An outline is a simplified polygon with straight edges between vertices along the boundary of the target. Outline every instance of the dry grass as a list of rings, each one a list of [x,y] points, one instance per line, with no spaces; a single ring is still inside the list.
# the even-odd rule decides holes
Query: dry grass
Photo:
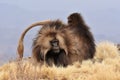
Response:
[[[30,60],[16,61],[14,61],[7,63],[0,67],[0,80],[120,80],[120,56],[116,46],[112,43],[108,42],[100,42],[102,43],[98,43],[96,49],[97,50],[96,54],[94,58],[94,60],[91,60],[83,61],[81,64],[77,62],[75,63],[74,64],[74,65],[66,67],[66,68],[61,67],[57,67],[53,66],[54,67],[40,66],[39,64],[35,64]]]

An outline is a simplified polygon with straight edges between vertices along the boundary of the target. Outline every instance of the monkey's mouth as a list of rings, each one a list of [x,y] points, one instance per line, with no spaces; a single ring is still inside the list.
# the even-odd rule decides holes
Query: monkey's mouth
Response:
[[[55,55],[59,55],[60,53],[64,51],[65,53],[65,50],[58,48],[60,49],[56,48],[58,49],[52,49],[48,51],[46,55],[51,55],[51,56]]]
[[[55,53],[59,53],[60,51],[60,49],[54,49],[53,52]]]
[[[59,53],[60,52],[60,48],[57,46],[58,47],[53,47],[52,50],[53,53]]]

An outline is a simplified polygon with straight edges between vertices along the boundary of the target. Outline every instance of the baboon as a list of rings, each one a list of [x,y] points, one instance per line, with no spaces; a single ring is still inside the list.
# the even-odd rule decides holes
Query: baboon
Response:
[[[32,52],[33,56],[34,59],[38,62],[44,62],[48,64],[50,66],[54,65],[53,64],[57,66],[66,66],[72,64],[77,61],[81,61],[80,62],[85,59],[93,58],[95,52],[95,48],[94,39],[90,31],[89,32],[89,27],[87,27],[79,13],[72,13],[68,18],[68,24],[64,24],[63,22],[59,20],[51,21],[39,22],[36,26],[36,23],[33,25],[29,27],[25,30],[21,36],[20,40],[19,41],[18,52],[21,59],[23,56],[23,39],[27,31],[33,27],[40,25],[42,25],[42,28],[39,30],[37,35],[33,42]]]
[[[71,43],[67,46],[71,46],[69,49],[70,52],[67,53],[71,54],[69,56],[69,58],[72,58],[72,59],[69,60],[72,60],[74,58],[72,57],[76,54],[77,54],[80,61],[82,61],[84,59],[88,59],[93,58],[96,50],[95,49],[95,45],[94,38],[92,34],[89,29],[89,28],[84,21],[82,17],[79,13],[74,13],[68,16],[68,27],[64,29],[66,30],[63,32],[66,32],[67,38],[68,39],[70,39],[67,41]],[[72,50],[73,51],[74,51],[75,54],[73,54]],[[72,53],[73,55],[71,55]],[[76,60],[76,57],[75,58]]]
[[[57,21],[53,21],[49,24],[43,26],[42,29],[40,29],[37,35],[37,36],[33,42],[33,56],[36,60],[38,62],[44,62],[44,61],[50,66],[54,65],[53,64],[57,66],[64,66],[64,67],[68,65],[68,60],[67,55],[68,53],[67,46],[65,42],[64,34],[61,34],[61,29],[66,26],[60,21],[58,19]]]

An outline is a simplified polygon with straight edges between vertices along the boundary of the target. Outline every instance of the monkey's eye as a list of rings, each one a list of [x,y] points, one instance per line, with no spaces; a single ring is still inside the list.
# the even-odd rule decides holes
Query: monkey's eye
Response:
[[[55,47],[59,45],[59,41],[57,40],[54,40],[50,41],[50,42],[53,47]]]

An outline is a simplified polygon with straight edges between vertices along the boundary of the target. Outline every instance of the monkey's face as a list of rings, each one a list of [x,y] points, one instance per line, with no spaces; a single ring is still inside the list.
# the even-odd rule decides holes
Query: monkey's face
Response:
[[[78,19],[78,15],[80,14],[75,14],[77,13],[73,14],[72,13],[69,17],[68,15],[68,24],[71,26],[73,26],[73,24],[78,24],[75,22],[80,21]]]
[[[67,55],[68,54],[67,47],[66,43],[65,42],[64,37],[60,34],[62,33],[52,31],[50,32],[49,33],[44,35],[39,35],[42,37],[38,38],[37,44],[38,42],[38,46],[39,44],[41,48],[40,49],[40,55],[44,56],[45,58],[47,54],[50,54],[51,56],[54,55],[52,56],[60,54],[60,52],[64,50],[65,54]]]
[[[71,26],[75,26],[79,24],[84,24],[84,21],[82,17],[79,13],[74,13],[69,16],[68,17],[68,25]]]
[[[51,42],[50,40],[51,49],[53,53],[59,53],[60,51],[59,40],[55,39],[54,38]]]

